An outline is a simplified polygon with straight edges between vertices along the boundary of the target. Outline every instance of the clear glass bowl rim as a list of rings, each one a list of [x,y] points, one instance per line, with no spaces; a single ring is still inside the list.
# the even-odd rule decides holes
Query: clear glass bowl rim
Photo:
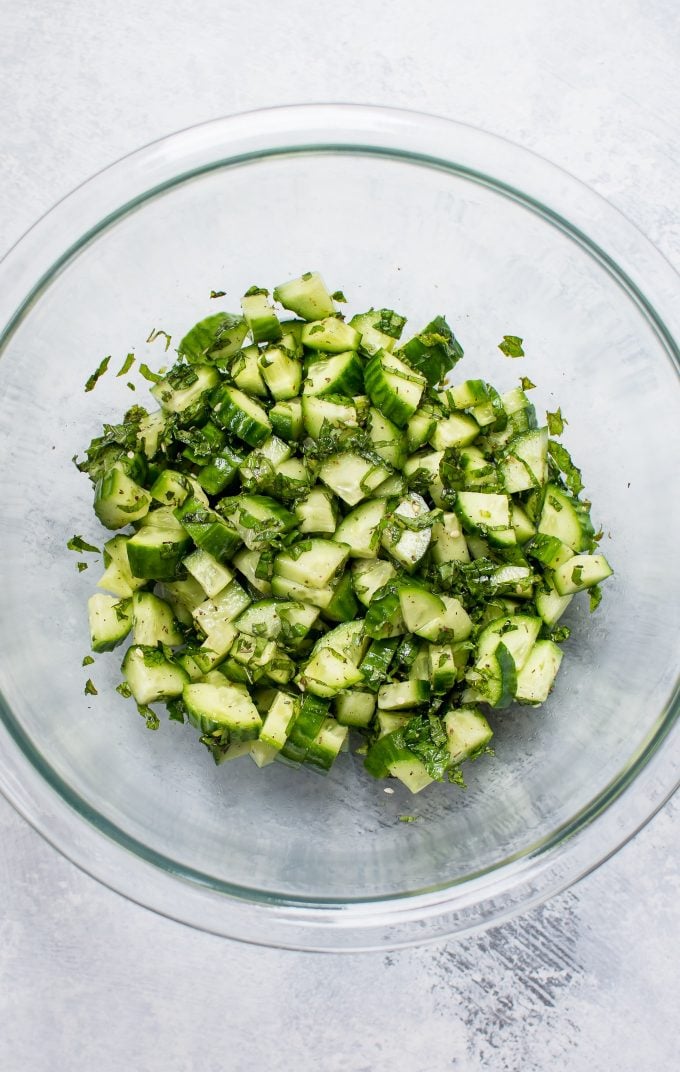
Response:
[[[335,952],[398,947],[476,931],[538,904],[583,877],[615,853],[662,807],[680,783],[680,688],[674,694],[646,742],[611,783],[563,828],[500,866],[458,884],[381,899],[338,903],[292,899],[213,884],[208,876],[185,871],[142,847],[104,821],[47,768],[0,695],[0,791],[43,837],[81,869],[133,901],[176,920],[224,936],[267,946]],[[643,312],[680,373],[680,278],[655,246],[610,203],[550,162],[497,136],[457,122],[420,113],[365,105],[323,104],[273,108],[216,119],[151,143],[98,173],[57,204],[26,233],[0,263],[0,350],[55,272],[110,223],[160,191],[215,168],[297,151],[349,152],[398,157],[468,177],[520,202],[568,235],[602,265]]]

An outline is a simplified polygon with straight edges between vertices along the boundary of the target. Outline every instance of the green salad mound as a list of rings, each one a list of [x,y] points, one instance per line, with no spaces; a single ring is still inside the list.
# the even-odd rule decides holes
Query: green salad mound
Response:
[[[106,425],[77,464],[94,484],[94,510],[102,525],[117,532],[104,545],[105,571],[88,603],[92,651],[110,651],[132,636],[123,660],[120,692],[133,698],[152,729],[160,723],[154,704],[165,704],[170,718],[191,723],[217,762],[248,755],[260,768],[276,759],[328,771],[355,729],[366,770],[377,778],[397,778],[415,793],[436,779],[462,783],[461,764],[489,750],[492,731],[486,716],[515,702],[536,706],[548,699],[570,630],[558,622],[575,594],[588,589],[593,610],[610,567],[598,550],[579,471],[556,438],[565,423],[558,410],[541,426],[526,393],[530,380],[502,394],[480,378],[449,383],[464,352],[442,315],[404,342],[405,318],[390,309],[372,309],[348,319],[337,310],[343,294],[330,294],[318,272],[310,272],[273,290],[252,287],[241,299],[241,314],[219,312],[197,323],[181,341],[176,362],[160,376],[144,366],[155,408],[131,407],[120,424]],[[522,339],[506,335],[500,349],[510,357],[522,356]],[[130,354],[118,375],[128,374],[134,359]]]

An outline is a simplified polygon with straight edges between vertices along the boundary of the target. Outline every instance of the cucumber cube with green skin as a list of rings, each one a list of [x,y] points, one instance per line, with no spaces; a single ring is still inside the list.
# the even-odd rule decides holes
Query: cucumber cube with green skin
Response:
[[[357,505],[362,499],[366,498],[390,475],[388,469],[351,452],[332,455],[323,462],[318,474],[319,479],[349,506]]]
[[[322,609],[327,608],[334,598],[335,593],[332,587],[315,588],[302,584],[280,575],[275,574],[272,578],[271,585],[272,594],[281,598],[304,602]]]
[[[143,705],[180,696],[189,679],[185,670],[178,664],[167,659],[161,648],[133,645],[128,649],[122,664],[122,672],[136,702]]]
[[[315,737],[309,746],[305,759],[305,763],[325,773],[330,769],[348,739],[348,728],[339,724],[334,718],[327,717],[323,722]]]
[[[584,590],[602,582],[613,573],[612,569],[604,555],[598,554],[590,555],[582,554],[573,556],[553,571],[553,583],[558,594],[562,596],[570,595]]]
[[[408,527],[408,520],[415,521],[429,513],[429,508],[422,496],[415,492],[410,492],[393,511],[393,519],[382,531],[382,545],[396,561],[408,572],[413,572],[428,550],[432,533],[431,527],[426,527],[415,530]],[[406,520],[402,527],[398,521],[401,516]]]
[[[522,670],[518,673],[515,698],[519,703],[538,704],[545,702],[552,688],[564,654],[555,643],[549,640],[537,640],[530,652]]]
[[[375,693],[352,689],[338,695],[333,700],[333,707],[336,720],[340,725],[358,728],[364,728],[370,725],[376,709],[376,697]]]
[[[239,349],[248,329],[242,317],[224,312],[220,312],[211,315],[196,323],[182,339],[177,350],[191,364],[199,364],[218,357],[222,359]]]
[[[182,698],[189,719],[202,733],[233,741],[245,741],[257,739],[262,726],[262,719],[247,692],[225,680],[224,685],[197,682],[186,684],[183,689]]]
[[[555,484],[546,484],[542,507],[538,523],[538,532],[555,537],[572,548],[575,553],[587,550],[594,533],[587,505],[577,500]]]
[[[244,548],[237,553],[233,559],[233,564],[244,576],[252,588],[264,596],[270,596],[272,593],[272,587],[268,580],[257,576],[257,570],[261,557],[262,552],[255,550],[249,550]]]
[[[401,682],[394,682],[380,686],[377,699],[378,708],[389,711],[409,709],[427,702],[430,697],[430,686],[429,682],[417,679],[411,679]]]
[[[321,396],[302,395],[301,406],[302,419],[305,432],[314,439],[318,439],[324,424],[334,427],[358,427],[358,416],[355,402],[348,400],[331,400]]]
[[[259,736],[260,741],[278,750],[284,745],[291,727],[299,711],[301,700],[296,697],[277,691],[274,699],[266,714]]]
[[[309,366],[304,385],[304,394],[308,396],[341,395],[351,398],[363,391],[363,373],[361,360],[354,350],[348,350],[314,362]]]
[[[199,548],[184,558],[184,566],[188,573],[197,580],[208,598],[214,598],[234,578],[230,569],[204,550]]]
[[[451,766],[457,766],[464,761],[477,755],[486,749],[493,735],[493,731],[485,717],[475,708],[460,708],[448,711],[444,717],[444,727],[447,737],[447,746],[451,759]]]
[[[509,441],[499,466],[505,489],[510,495],[543,486],[548,480],[548,462],[547,458],[548,438],[548,428],[545,427],[518,435]]]
[[[271,544],[272,536],[288,532],[296,527],[296,516],[275,499],[264,495],[242,495],[238,497],[220,500],[219,510],[234,528],[249,550],[262,550]]]
[[[384,499],[372,499],[352,509],[339,524],[333,536],[333,540],[349,547],[349,555],[353,558],[375,560],[380,544],[380,525],[387,512],[387,504]]]
[[[275,573],[297,583],[319,588],[325,587],[345,564],[351,549],[344,544],[322,539],[310,539],[297,544],[292,548],[277,555],[274,564]]]
[[[173,386],[171,378],[166,377],[151,387],[151,393],[164,411],[171,413],[183,413],[198,402],[203,394],[216,386],[220,378],[217,369],[208,365],[193,365],[191,371],[195,377],[193,382],[184,387],[177,388]]]
[[[230,623],[240,615],[250,603],[251,599],[242,587],[235,581],[231,581],[225,588],[212,599],[206,600],[194,609],[193,614],[195,622],[204,634],[208,636],[225,623]]]
[[[288,442],[295,442],[300,438],[303,429],[302,414],[302,403],[300,399],[294,398],[278,402],[269,410],[269,418],[272,425],[273,433]]]
[[[409,419],[406,428],[406,445],[410,453],[415,452],[427,443],[435,430],[437,422],[442,417],[424,408],[417,410]]]
[[[242,538],[238,531],[215,512],[201,503],[193,496],[180,507],[176,508],[175,515],[197,547],[206,551],[220,561],[229,562],[242,542]]]
[[[372,407],[369,412],[368,430],[373,450],[384,459],[389,466],[396,469],[401,469],[406,459],[407,454],[405,437],[403,431],[376,409]]]
[[[183,643],[184,639],[171,608],[166,602],[151,592],[143,591],[134,593],[132,600],[133,625],[134,631],[133,635],[134,643],[143,646],[156,646],[160,644],[175,646]]]
[[[572,594],[562,596],[556,592],[554,586],[550,585],[547,590],[540,589],[536,592],[535,599],[536,608],[540,616],[546,625],[550,627],[554,626],[566,610],[573,598]]]
[[[148,527],[141,528],[127,542],[126,549],[131,572],[134,576],[157,580],[171,580],[177,576],[183,559],[191,547],[191,537],[182,529],[168,529]]]
[[[339,623],[353,621],[356,617],[359,607],[354,591],[350,572],[346,571],[339,580],[333,583],[333,598],[323,610],[324,619]]]
[[[150,494],[153,499],[165,506],[176,506],[181,505],[190,493],[191,487],[186,477],[181,473],[166,468],[158,477],[150,488]]]
[[[255,343],[275,341],[281,338],[281,326],[272,306],[269,301],[266,293],[247,293],[241,300],[242,312]]]
[[[229,433],[236,436],[254,448],[259,446],[270,436],[272,429],[271,422],[262,406],[237,388],[221,383],[211,395],[210,403],[216,423]]]
[[[301,343],[310,349],[327,353],[341,354],[345,351],[358,349],[361,337],[358,332],[347,324],[333,316],[305,324],[301,333]]]
[[[396,576],[396,570],[392,563],[377,559],[354,561],[352,565],[352,579],[355,592],[359,600],[364,606],[368,607],[375,593]]]
[[[151,502],[151,495],[117,466],[102,474],[95,487],[94,511],[101,523],[109,529],[119,529],[139,520],[148,512]]]
[[[267,398],[268,391],[259,365],[260,351],[258,345],[252,345],[243,349],[235,356],[230,369],[231,377],[238,388],[247,395]]]
[[[88,599],[88,612],[91,646],[92,650],[98,653],[112,650],[126,638],[132,626],[132,603],[130,599],[119,600],[116,597],[97,592]]]
[[[300,533],[306,535],[333,534],[338,526],[337,521],[337,509],[333,495],[328,490],[318,487],[313,487],[305,497],[297,500],[293,509],[299,524]]]
[[[335,312],[335,304],[319,272],[314,271],[305,273],[299,277],[275,287],[273,293],[274,300],[307,321],[314,321],[333,316]]]
[[[404,428],[419,406],[426,384],[426,379],[388,351],[379,351],[369,361],[365,367],[364,376],[366,391],[373,404],[383,415],[400,428]]]
[[[281,346],[270,346],[259,355],[258,364],[261,375],[274,399],[280,401],[291,399],[298,395],[302,380],[302,366],[299,360]]]
[[[234,480],[240,466],[245,460],[244,453],[230,446],[225,446],[211,458],[209,462],[198,471],[196,478],[197,482],[204,491],[213,496],[221,494]]]
[[[482,404],[488,400],[488,390],[485,382],[480,379],[467,380],[460,384],[448,387],[446,391],[446,397],[452,402],[456,409],[463,410]]]
[[[455,513],[444,513],[432,528],[431,556],[433,561],[438,564],[450,562],[461,562],[465,563],[470,561],[470,553],[463,533],[461,524]]]
[[[471,444],[480,435],[480,427],[472,416],[461,413],[453,413],[448,417],[437,422],[433,433],[430,438],[429,442],[436,451],[441,451],[455,447],[460,448]]]
[[[146,579],[133,577],[130,568],[126,549],[129,537],[121,534],[113,537],[104,544],[103,554],[106,570],[96,585],[121,598],[131,597],[134,591],[146,584]]]

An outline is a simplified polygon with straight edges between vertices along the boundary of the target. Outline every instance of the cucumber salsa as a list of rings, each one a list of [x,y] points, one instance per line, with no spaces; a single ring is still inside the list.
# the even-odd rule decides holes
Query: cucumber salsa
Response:
[[[480,378],[454,382],[451,374],[464,352],[442,315],[403,342],[405,319],[390,309],[372,309],[346,319],[317,271],[268,290],[253,286],[241,300],[241,313],[216,313],[197,323],[180,342],[176,363],[152,378],[153,407],[133,406],[118,425],[106,425],[77,464],[94,484],[94,514],[113,534],[104,545],[105,570],[88,605],[92,651],[106,653],[131,638],[122,663],[121,693],[132,698],[152,729],[160,723],[152,704],[165,704],[170,718],[191,724],[218,763],[247,754],[260,768],[274,760],[328,771],[354,730],[367,772],[376,778],[397,778],[415,794],[436,779],[462,783],[461,764],[490,750],[490,716],[514,702],[536,706],[548,699],[570,630],[558,622],[575,595],[588,589],[593,610],[611,569],[598,547],[580,477],[565,447],[550,435],[555,422],[541,425],[526,393],[532,382],[502,393]]]

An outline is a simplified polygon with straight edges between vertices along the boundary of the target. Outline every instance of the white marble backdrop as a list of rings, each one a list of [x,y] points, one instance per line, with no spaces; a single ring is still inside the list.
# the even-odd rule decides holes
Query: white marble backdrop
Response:
[[[677,1067],[680,993],[676,956],[680,926],[679,807],[673,802],[622,852],[579,886],[522,918],[471,939],[397,953],[328,957],[253,949],[194,932],[132,905],[82,874],[53,851],[0,798],[0,1069],[4,1072],[260,1072],[388,1072],[477,1072],[548,1072],[643,1072]],[[147,2],[136,0],[0,0],[0,253],[59,197],[117,157],[164,133],[227,113],[274,104],[325,101],[365,102],[423,109],[487,128],[547,156],[584,180],[622,209],[680,269],[680,15],[677,0],[423,0],[347,0],[340,4],[294,0],[210,0]]]

